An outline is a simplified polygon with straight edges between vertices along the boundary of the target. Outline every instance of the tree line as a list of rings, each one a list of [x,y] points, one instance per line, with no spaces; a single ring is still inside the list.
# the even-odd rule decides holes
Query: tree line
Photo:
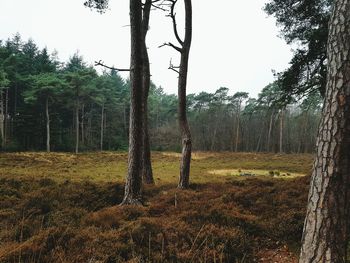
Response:
[[[78,54],[73,54],[67,62],[59,61],[55,53],[50,54],[47,48],[39,49],[33,40],[23,41],[18,33],[10,39],[1,42],[0,51],[0,87],[1,149],[11,151],[41,150],[68,151],[123,150],[128,149],[128,138],[130,105],[129,80],[125,80],[114,70],[107,70],[99,73]],[[187,111],[193,139],[193,149],[203,151],[288,152],[313,152],[318,120],[320,116],[321,99],[316,92],[299,103],[294,102],[284,106],[280,101],[281,91],[276,81],[262,89],[257,98],[249,98],[249,93],[237,92],[231,95],[228,88],[222,87],[211,93],[187,94]],[[151,82],[148,99],[148,115],[151,146],[153,150],[179,151],[180,134],[176,128],[177,110],[177,96],[165,93],[163,89]]]

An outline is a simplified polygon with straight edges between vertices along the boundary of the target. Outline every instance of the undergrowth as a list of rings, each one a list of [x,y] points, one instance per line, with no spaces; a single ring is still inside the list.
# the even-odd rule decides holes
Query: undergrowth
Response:
[[[30,175],[6,174],[6,166],[29,166],[26,161],[35,167],[30,160],[13,162],[7,157],[8,163],[1,163],[0,192],[0,262],[163,262],[253,262],[254,256],[260,249],[274,247],[284,243],[291,243],[298,246],[301,235],[306,203],[308,183],[307,177],[286,180],[269,178],[241,178],[228,177],[216,178],[209,182],[204,181],[195,182],[189,190],[180,191],[175,188],[176,179],[144,188],[145,207],[119,207],[123,194],[123,184],[117,180],[113,181],[101,180],[73,180],[51,177],[34,176],[30,170]],[[195,177],[200,177],[199,171],[212,168],[211,158],[194,161],[202,169],[194,168]],[[298,172],[309,169],[300,167],[292,170]],[[228,167],[228,161],[222,161],[222,166]],[[168,158],[155,165],[166,164]],[[74,166],[83,166],[81,162]],[[83,173],[77,178],[83,178]]]

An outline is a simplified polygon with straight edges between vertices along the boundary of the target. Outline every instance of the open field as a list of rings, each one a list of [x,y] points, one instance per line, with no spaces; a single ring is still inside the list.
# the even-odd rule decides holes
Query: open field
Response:
[[[313,159],[312,155],[295,155],[215,153],[194,153],[192,163],[191,173],[192,189],[185,191],[176,190],[179,161],[179,154],[157,152],[153,153],[153,163],[156,186],[145,186],[145,207],[116,207],[123,197],[123,183],[127,165],[127,154],[106,152],[74,155],[59,153],[12,153],[0,155],[0,262],[207,262],[294,262],[295,258],[291,253],[297,249],[301,234],[308,187],[308,177]]]

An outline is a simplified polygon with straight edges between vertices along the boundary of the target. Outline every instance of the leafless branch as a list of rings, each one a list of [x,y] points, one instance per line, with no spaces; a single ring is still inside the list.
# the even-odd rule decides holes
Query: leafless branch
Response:
[[[129,69],[125,69],[117,68],[105,65],[102,60],[98,60],[100,61],[95,61],[95,66],[101,66],[108,69],[117,71],[122,72],[128,72],[131,70]]]
[[[159,46],[159,48],[166,46],[172,47],[173,48],[177,51],[181,53],[182,52],[182,48],[179,47],[175,45],[170,42],[166,43],[164,43],[164,44]]]
[[[175,10],[175,6],[177,2],[177,0],[167,0],[171,3],[170,12],[169,16],[171,17],[173,24],[173,28],[175,36],[177,40],[180,44],[182,47],[183,43],[183,42],[179,35],[177,27],[176,16]]]
[[[168,69],[173,70],[175,72],[179,74],[180,73],[178,69],[181,68],[179,66],[175,66],[172,64],[172,60],[171,59],[169,65]]]

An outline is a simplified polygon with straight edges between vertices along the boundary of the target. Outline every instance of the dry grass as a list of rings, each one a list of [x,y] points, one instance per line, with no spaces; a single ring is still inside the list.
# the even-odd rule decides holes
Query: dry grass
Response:
[[[153,163],[156,185],[144,187],[146,207],[122,207],[116,206],[121,200],[123,193],[123,182],[126,171],[126,154],[104,152],[78,155],[51,153],[31,153],[1,154],[0,162],[0,262],[163,262],[252,262],[256,254],[264,249],[270,249],[285,243],[291,243],[297,246],[300,238],[308,185],[307,177],[275,179],[270,176],[240,177],[227,172],[211,174],[212,170],[248,170],[279,171],[294,174],[308,174],[311,167],[312,155],[243,154],[223,153],[194,153],[191,172],[192,188],[186,191],[179,191],[175,189],[178,173],[179,155],[172,153],[153,153]]]

